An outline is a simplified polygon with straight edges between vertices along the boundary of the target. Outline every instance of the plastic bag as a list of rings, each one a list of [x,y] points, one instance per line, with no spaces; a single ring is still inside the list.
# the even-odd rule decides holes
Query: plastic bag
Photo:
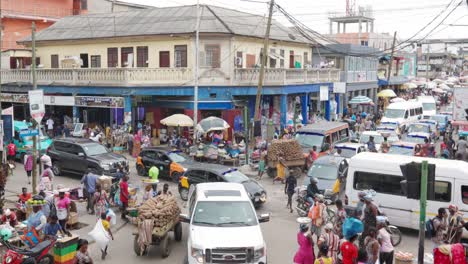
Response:
[[[363,225],[363,223],[359,220],[355,218],[346,218],[342,228],[343,228],[343,234],[346,239],[348,239],[358,234],[358,233],[362,233],[364,228]]]
[[[105,230],[103,225],[102,224],[102,220],[100,219],[96,224],[93,230],[92,231],[88,233],[95,241],[100,248],[101,250],[105,250],[105,249],[108,245],[111,239],[109,233]]]
[[[116,216],[113,210],[109,208],[106,213],[106,217],[111,219],[109,221],[111,225],[115,225],[116,223]]]

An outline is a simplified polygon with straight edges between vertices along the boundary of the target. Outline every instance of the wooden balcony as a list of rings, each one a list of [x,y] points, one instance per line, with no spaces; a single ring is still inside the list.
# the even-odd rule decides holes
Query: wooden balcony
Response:
[[[192,69],[188,68],[100,68],[98,69],[37,69],[37,83],[40,85],[53,85],[87,86],[91,85],[102,86],[172,86],[193,86],[194,75]],[[340,81],[340,71],[333,69],[266,69],[264,83],[266,85],[282,85],[305,84],[335,82]],[[219,69],[200,69],[199,85],[232,85],[245,86],[256,85],[258,81],[259,69],[234,69],[233,77]],[[32,84],[31,70],[1,70],[1,83],[21,83]]]

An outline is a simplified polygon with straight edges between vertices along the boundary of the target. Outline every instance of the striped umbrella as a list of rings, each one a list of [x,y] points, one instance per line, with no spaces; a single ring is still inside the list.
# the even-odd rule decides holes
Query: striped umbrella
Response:
[[[347,103],[351,104],[355,104],[362,105],[369,104],[373,103],[373,100],[370,98],[366,96],[357,96],[353,98]]]

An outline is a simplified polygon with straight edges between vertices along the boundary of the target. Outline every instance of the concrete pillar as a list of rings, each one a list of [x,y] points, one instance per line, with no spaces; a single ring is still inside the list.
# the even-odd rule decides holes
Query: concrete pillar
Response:
[[[369,23],[370,22],[366,21],[366,32],[369,32]]]
[[[361,40],[362,26],[362,22],[360,18],[358,21],[358,45],[361,45]]]
[[[287,113],[288,107],[287,102],[288,104],[287,95],[282,94],[281,96],[280,94],[280,120],[281,128],[283,128],[286,126],[287,118]]]
[[[324,101],[325,105],[325,118],[326,120],[331,121],[330,116],[330,96],[329,94],[329,99],[328,101]]]
[[[341,112],[342,114],[342,108],[343,110],[341,103],[343,102],[340,99],[340,94],[335,94],[335,100],[337,104],[336,114],[337,112],[338,116]]]
[[[309,95],[307,94],[303,95],[301,95],[301,105],[302,121],[303,124],[306,125],[308,121],[308,109]]]
[[[340,33],[341,28],[341,24],[339,21],[337,24],[337,33]]]
[[[124,123],[128,123],[132,124],[132,99],[130,95],[126,95],[125,97],[124,95]]]
[[[73,122],[75,123],[79,123],[80,119],[79,121],[80,117],[79,108],[77,106],[73,106]]]
[[[329,24],[329,34],[333,34],[333,23],[330,19]]]
[[[346,23],[343,23],[343,33],[346,33]]]
[[[371,25],[370,32],[372,32],[373,34],[374,30],[374,21],[371,21]]]

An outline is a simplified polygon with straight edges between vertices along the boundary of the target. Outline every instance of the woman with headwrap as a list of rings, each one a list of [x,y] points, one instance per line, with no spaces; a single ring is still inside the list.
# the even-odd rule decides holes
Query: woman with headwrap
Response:
[[[460,243],[461,237],[463,232],[463,228],[465,223],[462,213],[458,211],[458,206],[451,204],[448,209],[449,210],[448,225],[449,225],[448,230],[448,242],[449,244],[453,244]]]
[[[293,260],[295,264],[313,264],[315,260],[314,247],[313,249],[314,245],[312,238],[312,234],[309,230],[309,228],[307,224],[304,223],[300,224],[300,230],[297,235],[297,241],[299,245],[299,248],[295,255]]]

